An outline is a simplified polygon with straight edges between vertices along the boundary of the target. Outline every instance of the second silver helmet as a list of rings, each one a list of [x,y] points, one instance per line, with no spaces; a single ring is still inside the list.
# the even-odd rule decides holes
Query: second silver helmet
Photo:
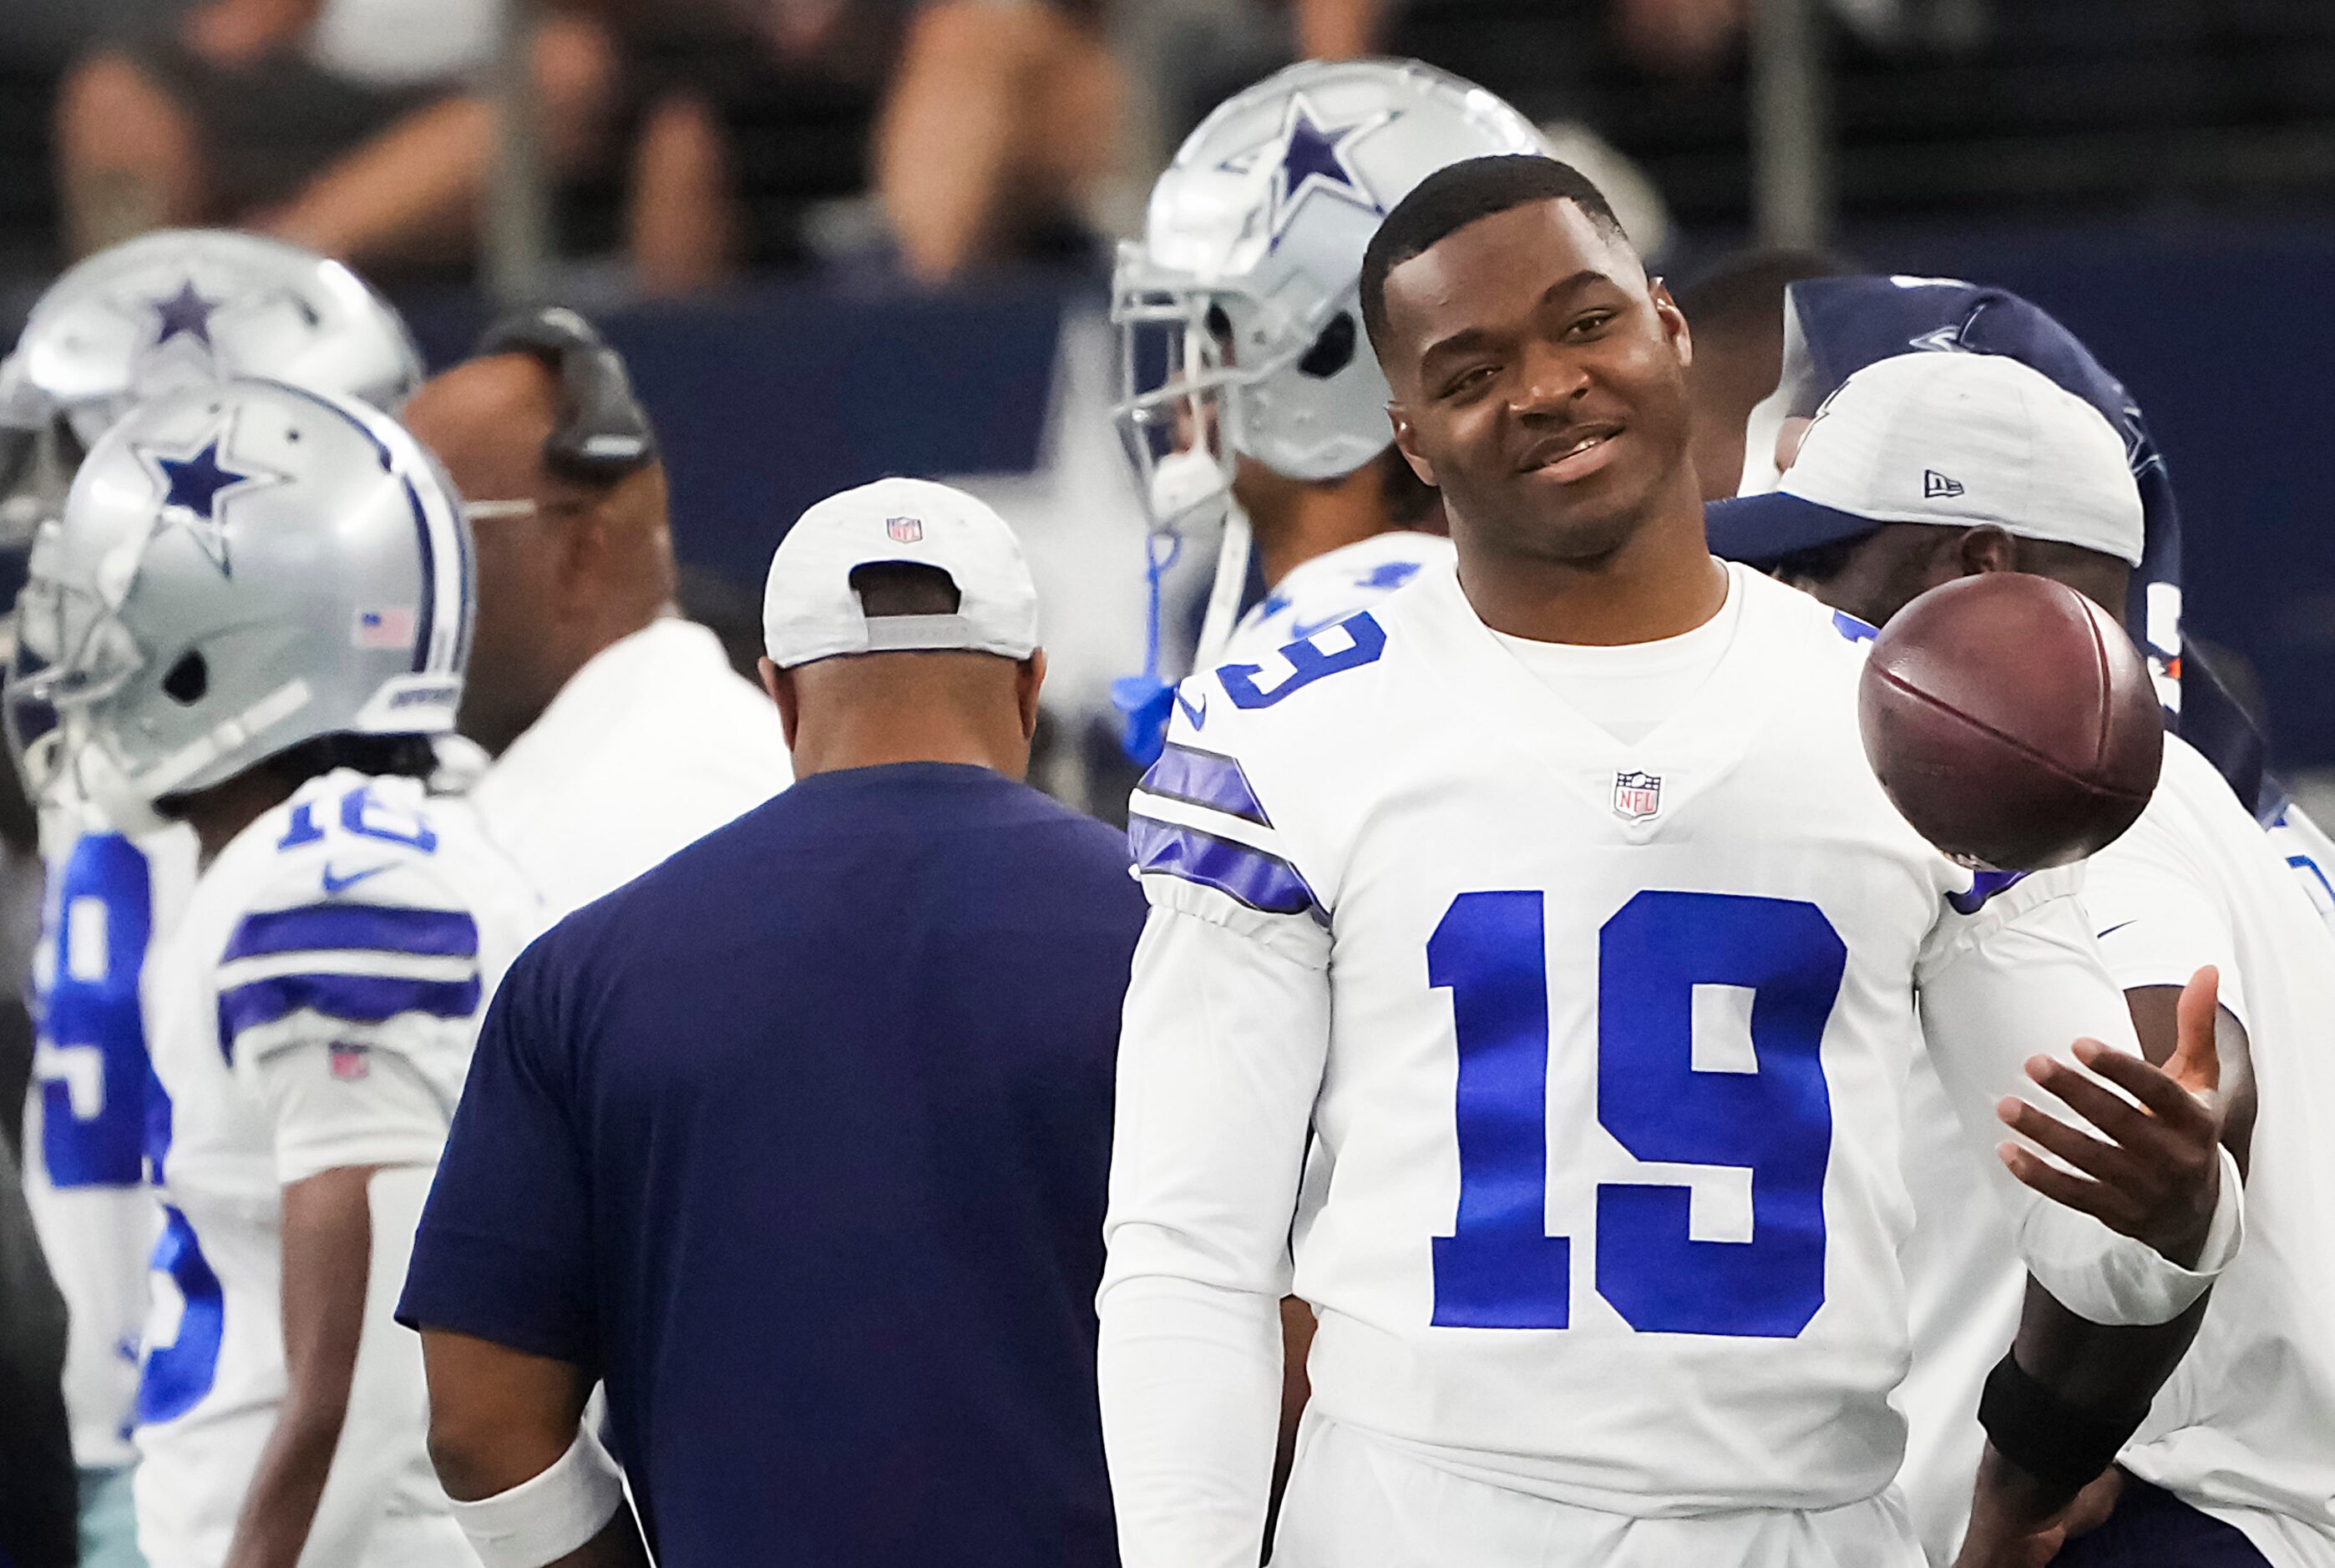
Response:
[[[123,818],[163,797],[205,789],[301,741],[330,733],[443,734],[453,727],[472,615],[469,537],[451,489],[417,442],[392,420],[365,406],[274,382],[241,382],[179,392],[140,406],[103,436],[82,466],[61,519],[41,530],[18,607],[18,672],[6,692],[11,734],[36,791],[61,782]]]

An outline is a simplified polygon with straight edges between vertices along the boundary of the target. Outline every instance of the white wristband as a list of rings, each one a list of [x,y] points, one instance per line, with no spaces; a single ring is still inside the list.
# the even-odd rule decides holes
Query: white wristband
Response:
[[[2217,1151],[2221,1167],[2219,1198],[2203,1251],[2193,1268],[2175,1264],[2144,1242],[2113,1233],[2075,1211],[2047,1201],[2033,1205],[2022,1228],[2021,1252],[2037,1281],[2069,1310],[2094,1322],[2115,1326],[2150,1325],[2170,1321],[2194,1304],[2240,1250],[2244,1234],[2244,1194],[2233,1157],[2225,1147]]]
[[[541,1568],[583,1547],[600,1533],[625,1501],[622,1471],[587,1426],[563,1457],[544,1472],[504,1492],[472,1502],[453,1501],[453,1515],[486,1568]]]

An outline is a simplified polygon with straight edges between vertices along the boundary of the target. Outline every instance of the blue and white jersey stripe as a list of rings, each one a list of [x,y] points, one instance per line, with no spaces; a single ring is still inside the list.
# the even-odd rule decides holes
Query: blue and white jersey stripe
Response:
[[[1130,802],[1129,848],[1138,874],[1167,876],[1213,889],[1247,907],[1269,915],[1306,915],[1326,924],[1328,915],[1302,875],[1274,845],[1271,820],[1236,760],[1178,742],[1170,742],[1138,786]]]
[[[244,917],[229,936],[217,974],[220,1048],[230,1061],[246,1040],[283,1022],[311,1013],[350,1025],[373,1026],[412,1014],[436,1020],[469,1020],[483,1001],[478,924],[464,910],[334,902],[257,912]]]

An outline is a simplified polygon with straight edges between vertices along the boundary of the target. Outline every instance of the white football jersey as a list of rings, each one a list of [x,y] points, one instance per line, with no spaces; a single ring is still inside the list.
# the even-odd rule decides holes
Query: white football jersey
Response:
[[[538,923],[538,901],[457,798],[430,798],[420,781],[340,770],[313,780],[237,836],[200,875],[180,925],[154,952],[144,987],[151,1050],[169,1122],[157,1145],[167,1224],[154,1261],[153,1311],[139,1399],[137,1497],[141,1544],[153,1568],[217,1568],[285,1391],[278,1225],[283,1186],[343,1166],[434,1165],[463,1081],[487,998]],[[410,1542],[412,1524],[435,1521],[443,1561],[469,1560],[424,1454],[423,1414],[417,1408],[384,1509],[388,1538]],[[419,1125],[375,1108],[417,1102],[424,1108]],[[373,1282],[383,1313],[398,1282]]]
[[[1379,534],[1314,557],[1290,570],[1237,624],[1216,661],[1221,663],[1261,661],[1290,644],[1310,638],[1351,615],[1366,609],[1413,579],[1425,566],[1448,566],[1456,558],[1449,538],[1404,528]]]
[[[2247,1028],[2258,1099],[2248,1164],[2249,1240],[2217,1286],[2198,1336],[2119,1461],[2136,1474],[2239,1525],[2279,1567],[2335,1568],[2335,941],[2220,776],[2195,749],[2168,737],[2162,782],[2140,824],[2096,858],[2086,895],[2111,973],[2123,988],[2182,985],[2202,963],[2221,969],[2221,1002]]]
[[[2307,897],[2331,931],[2335,931],[2335,842],[2291,801],[2282,806],[2268,826],[2272,845],[2302,886]]]
[[[133,837],[111,830],[86,804],[44,809],[41,821],[45,880],[40,943],[34,953],[29,1002],[36,1030],[34,1082],[25,1110],[25,1191],[38,1233],[71,1319],[64,1389],[77,1464],[89,1468],[118,1467],[133,1457],[129,1432],[139,1377],[139,1345],[148,1309],[147,1273],[161,1218],[148,1171],[150,1070],[139,985],[150,944],[173,924],[193,883],[198,849],[191,830],[177,826]]]
[[[2247,1027],[2259,1099],[2246,1182],[2249,1237],[2218,1284],[2199,1335],[2119,1461],[2129,1469],[2243,1529],[2277,1568],[2335,1568],[2335,1319],[2325,1311],[2335,1284],[2335,1060],[2328,1050],[2335,1011],[2335,945],[2283,859],[2211,765],[2189,744],[2169,736],[2157,792],[2136,826],[2089,863],[2084,893],[2109,971],[2121,987],[2179,986],[2207,963],[2221,970],[2221,1002]],[[2018,1316],[2021,1282],[2001,1261],[2005,1239],[1998,1216],[1966,1202],[1972,1169],[1967,1151],[1941,1126],[1934,1086],[1914,1099],[1907,1150],[1918,1223],[1908,1257],[1917,1354],[1903,1394],[1913,1433],[1902,1484],[1932,1560],[1950,1562],[1968,1520],[1972,1473],[1984,1442],[1975,1418],[1981,1385]]]
[[[1444,568],[1260,667],[1229,666],[1183,686],[1167,750],[1132,799],[1131,840],[1154,912],[1135,963],[1123,1037],[1102,1321],[1104,1423],[1129,1564],[1252,1563],[1270,1457],[1272,1378],[1216,1387],[1175,1358],[1221,1322],[1237,1365],[1264,1365],[1272,1301],[1293,1287],[1320,1314],[1309,1367],[1316,1410],[1447,1471],[1578,1506],[1641,1516],[1832,1508],[1881,1494],[1895,1474],[1904,1429],[1887,1399],[1906,1362],[1900,1105],[1909,1065],[1927,1040],[1977,1151],[1998,1141],[1992,1100],[2020,1087],[2024,1059],[2091,1036],[2132,1048],[2132,1029],[2065,874],[1975,880],[1917,837],[1884,798],[1861,750],[1854,697],[1868,629],[1769,579],[1731,566],[1736,631],[1707,682],[1642,740],[1626,746],[1590,723],[1500,644]],[[2031,1195],[1998,1168],[1993,1180],[2030,1265],[2062,1299],[2103,1321],[2136,1321],[2099,1292],[2110,1275],[2170,1269],[2146,1248]],[[2237,1202],[2233,1177],[2210,1256],[2226,1256]]]

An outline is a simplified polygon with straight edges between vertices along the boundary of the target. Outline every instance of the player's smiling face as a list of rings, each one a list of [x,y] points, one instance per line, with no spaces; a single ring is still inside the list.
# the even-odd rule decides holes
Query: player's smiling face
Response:
[[[1385,283],[1386,355],[1399,443],[1422,479],[1442,490],[1456,537],[1495,553],[1592,561],[1631,537],[1684,467],[1689,427],[1684,370],[1691,354],[1685,323],[1662,284],[1649,281],[1633,252],[1567,200],[1532,202],[1470,223],[1392,269]]]

